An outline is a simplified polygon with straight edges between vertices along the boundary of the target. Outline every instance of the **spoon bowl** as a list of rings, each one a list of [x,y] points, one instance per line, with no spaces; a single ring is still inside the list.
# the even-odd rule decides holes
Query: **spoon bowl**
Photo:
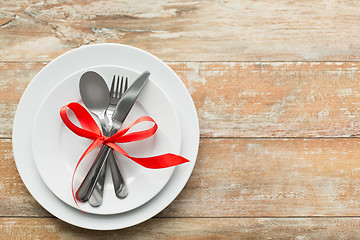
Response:
[[[89,110],[95,114],[101,119],[103,119],[105,114],[106,110],[110,103],[110,96],[108,88],[103,78],[97,73],[92,71],[88,71],[81,76],[79,86],[80,94],[85,105]]]

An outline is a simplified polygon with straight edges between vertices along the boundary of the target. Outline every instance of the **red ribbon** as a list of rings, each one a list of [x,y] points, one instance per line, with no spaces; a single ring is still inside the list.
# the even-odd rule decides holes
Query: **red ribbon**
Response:
[[[92,144],[88,147],[77,162],[72,178],[72,194],[75,202],[77,205],[75,194],[74,195],[73,183],[74,177],[78,167],[84,157],[98,146],[104,144],[120,153],[144,167],[154,169],[167,168],[188,162],[190,161],[181,156],[169,153],[161,155],[149,157],[141,158],[131,156],[115,143],[124,143],[142,140],[150,137],[156,133],[158,127],[155,121],[151,117],[145,116],[141,117],[125,128],[119,131],[114,135],[110,137],[107,137],[103,135],[100,129],[92,117],[83,106],[74,102],[61,107],[60,113],[61,119],[68,128],[77,135],[89,139],[94,140]],[[126,134],[132,127],[142,122],[151,122],[154,124],[151,128],[141,131]],[[81,128],[72,123],[67,114],[67,108],[71,109],[79,121]]]

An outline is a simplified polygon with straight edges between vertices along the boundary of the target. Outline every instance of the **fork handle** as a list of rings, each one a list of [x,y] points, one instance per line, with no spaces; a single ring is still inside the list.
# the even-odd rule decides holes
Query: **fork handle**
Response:
[[[124,180],[117,164],[113,149],[109,154],[107,161],[107,162],[100,172],[100,174],[93,191],[88,200],[91,206],[96,207],[100,206],[102,202],[103,198],[104,185],[105,179],[106,169],[106,165],[109,165],[110,167],[115,193],[117,197],[121,199],[125,198],[128,194],[128,190],[125,184],[125,180]]]

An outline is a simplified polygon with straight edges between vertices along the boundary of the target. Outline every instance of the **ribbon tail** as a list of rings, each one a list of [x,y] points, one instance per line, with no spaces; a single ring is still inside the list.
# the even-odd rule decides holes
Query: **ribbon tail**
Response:
[[[152,169],[158,169],[171,167],[179,165],[190,161],[185,158],[181,156],[169,153],[166,154],[144,158],[139,158],[128,156],[131,159],[135,162],[144,167]]]
[[[171,167],[185,163],[190,161],[185,158],[181,156],[170,153],[165,154],[156,156],[142,158],[134,157],[131,156],[127,153],[120,147],[113,143],[109,143],[109,142],[105,144],[107,145],[115,150],[120,153],[142,166],[151,169],[158,169]]]

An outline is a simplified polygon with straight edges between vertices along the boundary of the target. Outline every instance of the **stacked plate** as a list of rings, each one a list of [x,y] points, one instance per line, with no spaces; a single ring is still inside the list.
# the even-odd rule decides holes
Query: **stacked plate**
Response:
[[[13,147],[16,164],[21,177],[26,186],[35,199],[48,211],[55,216],[71,224],[88,229],[106,230],[119,229],[135,225],[152,217],[169,205],[182,190],[189,178],[195,164],[199,143],[199,129],[196,111],[190,95],[180,79],[166,64],[152,55],[139,49],[119,44],[99,44],[79,48],[62,55],[47,65],[32,81],[21,98],[15,117],[13,131]],[[126,120],[124,126],[129,124],[139,117],[144,115],[152,117],[159,127],[155,135],[149,139],[120,145],[132,156],[143,157],[158,155],[165,153],[174,153],[186,158],[191,162],[174,167],[163,169],[147,169],[118,154],[117,159],[129,190],[129,195],[124,199],[119,199],[115,196],[109,170],[105,182],[103,205],[95,208],[86,203],[79,203],[80,207],[85,214],[80,211],[73,200],[71,190],[71,179],[77,160],[92,141],[75,135],[62,123],[59,113],[61,107],[71,102],[77,102],[82,104],[79,89],[80,75],[90,70],[99,73],[110,86],[113,75],[128,77],[130,84],[145,70],[151,73],[149,80]],[[92,163],[97,151],[95,150],[84,159],[75,175],[74,188],[77,189]]]

